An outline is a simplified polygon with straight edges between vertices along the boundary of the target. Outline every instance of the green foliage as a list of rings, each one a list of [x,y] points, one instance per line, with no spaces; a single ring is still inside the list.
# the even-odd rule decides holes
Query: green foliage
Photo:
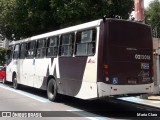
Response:
[[[10,37],[12,37],[12,34],[15,34],[15,36],[18,40],[21,37],[26,37],[31,36],[37,34],[43,33],[44,32],[53,30],[54,27],[52,26],[55,26],[55,21],[53,18],[49,0],[1,0],[0,3],[0,9],[1,7],[0,16],[0,25],[0,34],[1,34],[9,39],[14,39]]]
[[[58,21],[57,22],[62,26],[60,27],[68,26],[76,24],[93,20],[101,18],[105,15],[107,16],[105,17],[113,17],[111,18],[118,16],[124,19],[127,19],[129,16],[132,10],[133,10],[134,0],[95,0],[79,0],[81,1],[75,0],[51,0],[51,7],[53,10],[56,17]]]
[[[14,30],[13,28],[15,27],[14,25],[16,21],[15,20],[15,14],[16,16],[15,11],[16,6],[15,1],[17,0],[0,0],[0,34],[1,34],[6,37],[7,36],[11,36],[11,34],[12,34]]]
[[[0,34],[4,35],[8,38],[10,39],[14,36],[11,34],[14,34],[16,38],[25,37],[27,37],[55,30],[60,28],[69,26],[93,20],[102,18],[105,14],[108,17],[117,17],[125,19],[128,19],[129,15],[131,12],[133,8],[134,4],[134,0],[0,0]]]
[[[145,10],[145,22],[150,25],[151,25],[151,26],[153,30],[153,36],[155,37],[159,37],[160,39],[160,1],[158,0],[154,0],[154,1],[150,3],[149,7]]]
[[[4,48],[0,47],[0,65],[4,65],[6,61],[6,54],[7,50]]]

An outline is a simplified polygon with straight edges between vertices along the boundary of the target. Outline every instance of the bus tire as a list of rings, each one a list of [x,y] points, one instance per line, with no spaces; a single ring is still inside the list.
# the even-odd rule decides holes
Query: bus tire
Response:
[[[17,78],[16,74],[13,74],[13,78],[12,79],[13,83],[13,87],[14,89],[18,89],[19,85],[18,86]]]
[[[55,101],[53,102],[58,101],[59,95],[57,92],[57,85],[55,80],[54,79],[50,79],[47,86],[47,93],[48,99],[51,101]]]

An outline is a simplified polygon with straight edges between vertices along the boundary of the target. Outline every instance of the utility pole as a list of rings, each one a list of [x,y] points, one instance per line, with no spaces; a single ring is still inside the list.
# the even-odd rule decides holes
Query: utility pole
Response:
[[[135,0],[135,20],[140,22],[144,23],[144,0]]]

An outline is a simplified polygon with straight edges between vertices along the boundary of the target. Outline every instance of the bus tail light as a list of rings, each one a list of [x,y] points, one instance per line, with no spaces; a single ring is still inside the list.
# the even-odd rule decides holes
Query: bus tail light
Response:
[[[109,74],[108,69],[108,65],[104,65],[104,71],[105,81],[108,82],[109,82],[109,76],[108,78]]]
[[[104,75],[107,76],[109,75],[108,69],[108,65],[104,65]]]
[[[108,76],[108,71],[104,71],[104,75],[107,76]]]

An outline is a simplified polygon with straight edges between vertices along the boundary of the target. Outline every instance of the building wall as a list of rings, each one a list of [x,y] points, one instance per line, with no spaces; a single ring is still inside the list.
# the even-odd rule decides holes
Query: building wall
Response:
[[[3,47],[3,44],[4,42],[0,40],[0,47]]]
[[[9,40],[7,39],[3,40],[4,41],[0,40],[0,47],[7,48],[8,48],[9,44]]]
[[[159,50],[160,52],[160,39],[156,38],[153,38],[153,64],[154,78],[154,94],[159,94],[160,88],[160,55],[159,57],[160,53]]]

